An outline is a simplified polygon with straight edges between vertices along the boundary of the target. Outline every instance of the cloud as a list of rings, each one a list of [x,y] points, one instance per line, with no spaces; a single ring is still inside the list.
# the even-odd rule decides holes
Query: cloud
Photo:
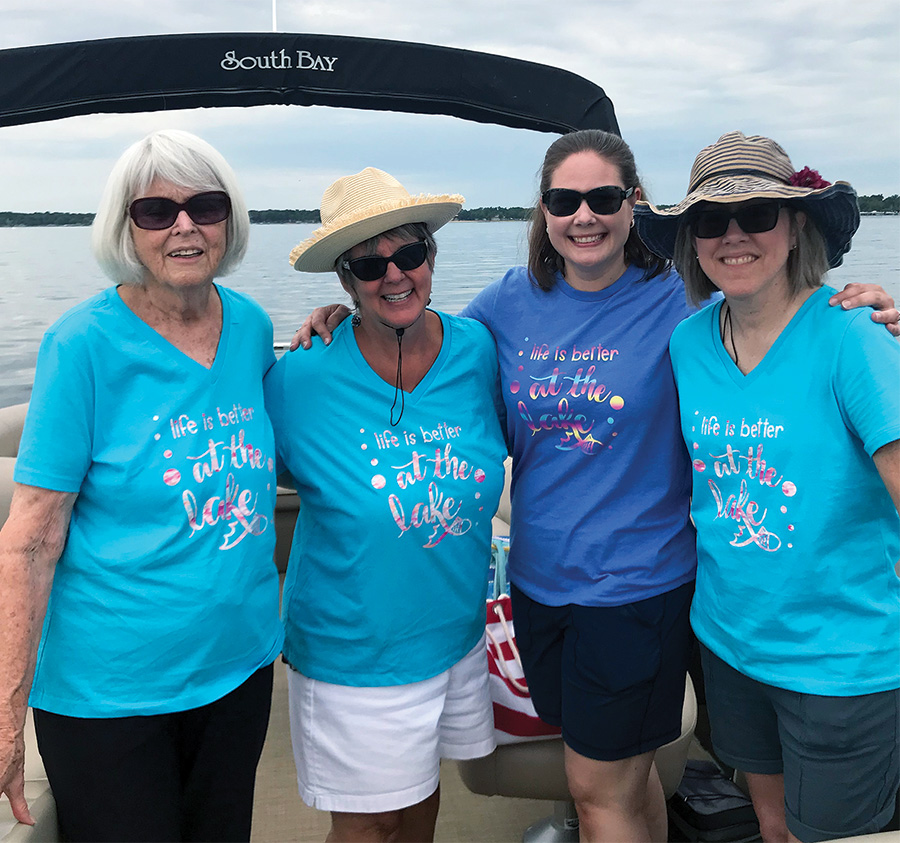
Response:
[[[760,0],[742,5],[711,0],[675,3],[668,0],[572,0],[555,5],[542,0],[331,0],[327,2],[280,0],[277,7],[279,30],[415,41],[496,53],[564,68],[598,83],[613,100],[622,132],[633,148],[654,201],[671,202],[682,196],[690,165],[698,150],[732,128],[770,135],[783,144],[798,167],[808,163],[829,178],[849,179],[861,193],[900,193],[897,151],[900,146],[900,58],[896,46],[900,32],[900,7],[895,0]],[[552,135],[467,123],[452,118],[299,107],[260,107],[139,115],[99,115],[0,130],[0,210],[91,210],[112,163],[124,147],[153,128],[175,126],[197,132],[218,146],[235,165],[253,207],[314,207],[324,187],[337,176],[371,164],[390,170],[415,190],[463,192],[473,204],[526,204],[533,200],[534,174]],[[71,40],[181,32],[269,31],[272,21],[271,1],[219,0],[214,6],[161,0],[149,6],[112,0],[0,0],[0,48]]]

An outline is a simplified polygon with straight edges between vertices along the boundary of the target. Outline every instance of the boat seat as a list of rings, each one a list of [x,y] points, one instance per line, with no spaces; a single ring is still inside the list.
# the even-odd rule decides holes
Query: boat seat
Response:
[[[13,487],[13,471],[28,405],[27,403],[0,408],[0,527],[4,524],[8,516]]]
[[[41,843],[58,840],[56,809],[37,746],[31,713],[29,709],[26,725],[25,795],[36,824],[32,827],[18,823],[13,816],[6,796],[0,797],[0,842],[5,843]],[[13,471],[28,403],[0,408],[0,527],[4,524],[8,516],[13,489]]]

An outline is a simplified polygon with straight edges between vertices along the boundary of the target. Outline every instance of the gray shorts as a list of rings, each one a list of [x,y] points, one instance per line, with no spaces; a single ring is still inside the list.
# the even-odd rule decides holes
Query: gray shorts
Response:
[[[723,762],[747,773],[784,774],[786,820],[789,830],[802,841],[818,841],[877,832],[892,818],[900,776],[900,689],[856,696],[823,696],[790,691],[756,681],[731,667],[701,644],[701,650],[712,741],[715,752]]]

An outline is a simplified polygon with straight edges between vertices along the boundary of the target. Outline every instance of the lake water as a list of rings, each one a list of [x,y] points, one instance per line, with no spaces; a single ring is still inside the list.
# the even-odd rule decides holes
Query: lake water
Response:
[[[28,400],[37,352],[43,331],[70,307],[107,286],[109,282],[95,265],[89,249],[89,228],[0,228],[0,407]],[[249,250],[241,269],[222,281],[229,286],[254,296],[273,318],[276,341],[288,341],[301,320],[317,304],[348,300],[334,275],[297,273],[288,264],[288,252],[315,229],[316,225],[253,225]],[[527,251],[524,222],[455,222],[443,228],[438,235],[439,251],[432,293],[433,307],[452,313],[458,312],[478,291],[501,275],[510,266],[524,262]],[[839,288],[852,281],[881,283],[900,302],[900,216],[864,217],[851,252],[845,258],[844,265],[830,273],[828,283]]]

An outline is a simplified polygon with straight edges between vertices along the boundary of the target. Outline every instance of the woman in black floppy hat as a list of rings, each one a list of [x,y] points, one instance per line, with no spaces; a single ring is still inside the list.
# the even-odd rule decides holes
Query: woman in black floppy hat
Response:
[[[860,222],[855,191],[845,182],[829,183],[807,168],[797,174],[783,148],[768,138],[732,132],[698,153],[686,198],[667,211],[641,204],[636,211],[637,231],[651,250],[674,261],[695,304],[719,289],[725,297],[678,325],[669,344],[679,394],[682,432],[693,461],[692,515],[698,532],[698,576],[691,621],[701,644],[714,747],[721,760],[745,772],[765,840],[816,840],[876,832],[892,817],[898,783],[897,741],[900,706],[900,583],[895,566],[900,555],[900,346],[862,312],[829,307],[824,273],[840,263]]]

